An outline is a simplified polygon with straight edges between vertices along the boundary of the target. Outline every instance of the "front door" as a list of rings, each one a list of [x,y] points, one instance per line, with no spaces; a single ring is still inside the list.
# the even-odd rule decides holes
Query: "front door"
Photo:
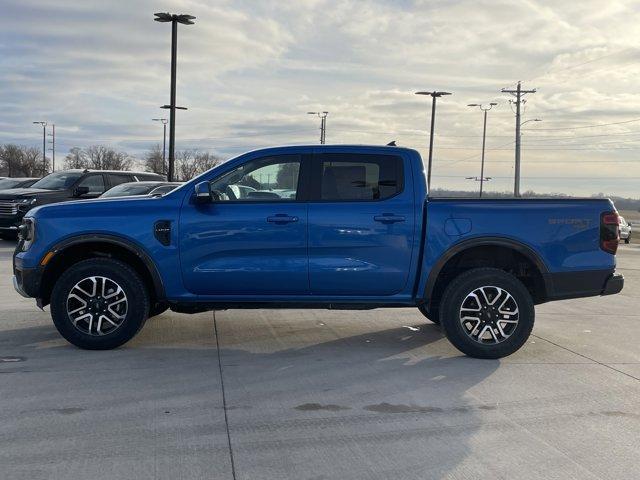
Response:
[[[410,182],[404,182],[404,172],[409,170],[409,166],[401,156],[393,155],[327,153],[314,156],[312,174],[314,189],[309,207],[309,264],[310,290],[312,295],[325,295],[386,296],[401,292],[407,285],[415,233],[413,186]]]
[[[205,204],[186,203],[183,207],[180,222],[180,248],[183,280],[187,289],[196,295],[308,295],[307,220],[307,204],[302,201],[300,188],[302,163],[300,155],[279,155],[254,159],[221,175],[211,181],[211,190],[218,200]]]

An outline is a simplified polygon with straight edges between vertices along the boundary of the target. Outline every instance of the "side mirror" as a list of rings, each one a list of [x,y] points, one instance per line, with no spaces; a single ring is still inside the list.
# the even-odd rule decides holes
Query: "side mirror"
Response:
[[[213,198],[209,182],[207,181],[196,183],[195,188],[195,199],[196,203],[209,203],[213,201]]]
[[[89,187],[85,186],[79,186],[74,189],[73,196],[77,198],[87,194],[89,193]]]

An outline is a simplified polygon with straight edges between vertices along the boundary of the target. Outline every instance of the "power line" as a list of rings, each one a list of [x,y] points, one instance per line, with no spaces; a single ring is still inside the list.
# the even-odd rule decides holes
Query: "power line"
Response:
[[[597,127],[615,125],[632,123],[640,121],[640,118],[631,119],[631,120],[616,122],[597,124],[586,125],[582,126],[568,127],[544,128],[526,129],[525,130],[533,132],[536,131],[550,131],[567,130],[571,130],[589,128],[593,128]]]

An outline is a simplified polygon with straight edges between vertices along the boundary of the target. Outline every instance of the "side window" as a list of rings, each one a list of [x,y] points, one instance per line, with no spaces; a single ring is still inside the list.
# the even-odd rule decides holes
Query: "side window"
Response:
[[[94,175],[89,175],[79,182],[78,187],[89,187],[89,194],[102,194],[105,190],[105,186],[103,176],[100,174],[92,174]]]
[[[133,177],[131,175],[123,174],[108,174],[109,182],[112,187],[123,183],[126,183],[134,181]]]
[[[320,156],[320,199],[327,201],[368,201],[383,200],[393,196],[402,191],[403,170],[402,157],[391,155],[320,154]]]
[[[220,201],[293,201],[297,199],[301,159],[299,155],[282,155],[260,158],[249,162],[211,181],[211,190],[218,194]]]

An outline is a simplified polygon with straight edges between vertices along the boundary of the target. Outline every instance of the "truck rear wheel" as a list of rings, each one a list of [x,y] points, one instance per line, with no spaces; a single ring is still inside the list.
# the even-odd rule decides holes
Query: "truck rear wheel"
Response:
[[[62,336],[72,344],[84,349],[98,350],[113,349],[125,343],[136,335],[147,319],[150,307],[149,295],[143,281],[135,270],[122,261],[106,258],[91,258],[74,264],[62,274],[55,284],[51,296],[51,313],[54,324]]]
[[[449,284],[444,293],[440,306],[440,320],[447,337],[457,349],[469,356],[477,358],[493,359],[505,357],[515,352],[527,341],[534,325],[535,313],[533,300],[528,290],[517,278],[501,270],[493,268],[477,268],[462,273]]]
[[[429,320],[433,323],[439,325],[440,323],[439,313],[439,309],[437,307],[433,307],[429,310],[428,311],[425,304],[418,306],[419,311]]]

